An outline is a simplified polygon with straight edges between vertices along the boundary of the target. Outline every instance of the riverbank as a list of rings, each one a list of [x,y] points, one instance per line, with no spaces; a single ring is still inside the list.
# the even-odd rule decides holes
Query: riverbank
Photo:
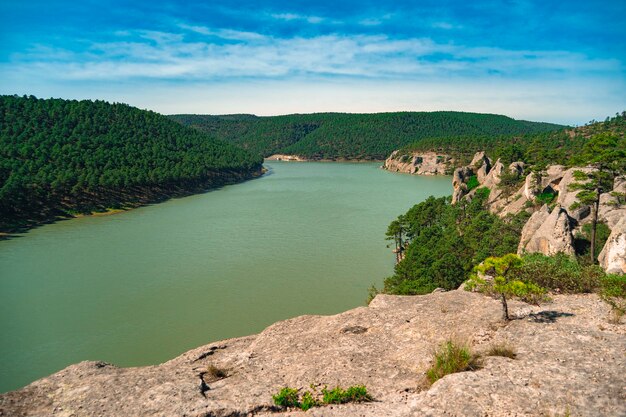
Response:
[[[92,207],[94,208],[84,212],[76,209],[74,205],[64,202],[60,202],[56,205],[46,205],[31,213],[27,219],[16,219],[12,221],[6,218],[0,226],[0,240],[9,239],[17,235],[24,233],[33,228],[59,221],[92,216],[106,216],[116,214],[148,205],[160,203],[175,198],[179,198],[211,191],[230,185],[261,177],[267,171],[261,165],[257,170],[246,172],[223,172],[199,182],[182,184],[170,184],[158,186],[142,187],[135,187],[131,190],[102,190],[97,194],[92,194],[90,198],[85,198],[79,204],[85,207]]]
[[[268,157],[264,158],[264,161],[271,161],[294,162],[327,162],[350,163],[382,163],[386,160],[380,159],[347,159],[343,158],[329,159],[314,159],[309,159],[296,155],[288,155],[276,154]]]
[[[285,386],[303,390],[314,384],[317,388],[364,384],[374,399],[371,403],[338,405],[315,408],[307,412],[291,411],[290,416],[413,416],[417,415],[510,416],[565,415],[588,416],[620,416],[626,414],[626,404],[623,395],[626,341],[626,327],[608,322],[609,307],[595,295],[555,295],[551,304],[533,306],[513,301],[510,306],[517,319],[507,324],[500,322],[500,302],[478,294],[456,290],[422,296],[398,296],[378,295],[369,305],[330,316],[302,316],[273,324],[257,335],[219,341],[194,349],[158,366],[134,368],[120,368],[104,362],[82,362],[35,382],[20,390],[0,395],[0,411],[6,415],[147,415],[231,416],[240,415],[270,416],[281,410],[273,404],[272,396]],[[482,366],[478,370],[447,375],[429,387],[423,383],[424,373],[432,363],[432,352],[449,338],[466,341],[473,351],[482,356]],[[515,352],[514,358],[489,355],[490,348],[504,343]]]

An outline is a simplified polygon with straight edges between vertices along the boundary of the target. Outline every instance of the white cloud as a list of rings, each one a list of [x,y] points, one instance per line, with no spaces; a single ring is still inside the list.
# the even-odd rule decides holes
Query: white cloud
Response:
[[[273,18],[277,20],[292,21],[296,20],[305,21],[312,24],[319,24],[325,20],[323,17],[311,15],[311,16],[307,15],[303,15],[294,13],[273,13],[269,15]]]
[[[48,48],[41,46],[15,58],[9,67],[33,75],[72,80],[114,80],[138,78],[201,80],[231,79],[236,77],[281,78],[305,75],[356,77],[384,79],[422,79],[426,77],[483,77],[494,73],[506,77],[568,76],[589,73],[617,73],[622,70],[619,60],[601,59],[590,59],[583,54],[559,51],[509,50],[487,47],[464,47],[460,45],[437,43],[428,38],[392,39],[385,35],[328,35],[311,37],[275,38],[257,33],[179,24],[182,33],[139,31],[123,36],[123,41],[93,43],[86,51],[76,52]],[[188,41],[185,34],[189,32],[206,36]]]

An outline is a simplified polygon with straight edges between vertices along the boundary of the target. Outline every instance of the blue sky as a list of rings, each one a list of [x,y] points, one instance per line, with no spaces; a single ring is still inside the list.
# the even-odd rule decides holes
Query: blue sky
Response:
[[[580,124],[626,110],[626,2],[622,1],[476,1],[298,1],[177,2],[169,1],[16,1],[0,0],[0,94],[32,94],[40,97],[85,98],[124,102],[164,113],[252,113],[264,115],[324,111],[365,112],[408,110],[455,110],[499,113],[518,118]]]

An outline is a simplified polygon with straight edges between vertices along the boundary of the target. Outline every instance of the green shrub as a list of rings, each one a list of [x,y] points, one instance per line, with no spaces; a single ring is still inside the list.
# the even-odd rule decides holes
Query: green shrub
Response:
[[[297,389],[285,387],[280,390],[278,394],[272,396],[274,401],[275,405],[285,407],[299,407],[300,405],[298,393]]]
[[[449,340],[440,346],[434,355],[434,364],[426,373],[426,377],[431,384],[449,374],[467,371],[472,371],[480,368],[480,361],[478,356],[473,354],[468,346]]]
[[[367,388],[363,385],[350,386],[347,390],[343,390],[341,387],[337,387],[331,390],[324,388],[322,390],[324,404],[339,404],[351,402],[364,402],[371,401],[372,397],[367,392]]]
[[[611,306],[615,317],[615,321],[619,322],[621,318],[626,312],[626,275],[608,274],[601,279],[600,297]]]
[[[542,206],[546,204],[550,205],[555,199],[557,197],[557,193],[552,192],[548,191],[550,192],[544,192],[537,195],[535,199],[537,205]]]
[[[314,398],[312,393],[310,391],[306,391],[303,395],[301,400],[300,407],[303,411],[305,411],[315,406],[319,406],[319,401]]]
[[[478,180],[476,175],[471,175],[466,184],[467,186],[468,191],[470,191],[478,187],[480,184]]]
[[[329,391],[325,386],[322,390],[322,402],[310,391],[306,391],[300,396],[297,389],[293,388],[285,387],[280,390],[278,394],[272,396],[275,405],[283,407],[296,407],[305,411],[313,407],[325,404],[340,404],[354,402],[363,402],[372,401],[372,397],[368,393],[365,385],[354,385],[345,390],[339,386]],[[316,389],[312,383],[311,388]]]
[[[527,254],[522,257],[522,263],[512,272],[516,279],[526,282],[530,282],[553,291],[557,291],[565,293],[590,293],[595,291],[600,285],[600,279],[605,273],[597,266],[581,266],[574,257],[561,253],[552,256],[548,256],[538,253]]]

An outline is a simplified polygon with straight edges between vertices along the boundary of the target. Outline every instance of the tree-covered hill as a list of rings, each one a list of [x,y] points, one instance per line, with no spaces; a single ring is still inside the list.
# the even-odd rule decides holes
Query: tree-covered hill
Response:
[[[0,96],[0,231],[12,231],[59,217],[145,203],[204,189],[221,184],[250,177],[261,172],[261,158],[196,130],[185,127],[164,116],[122,104],[112,104],[102,101],[82,101],[11,96]]]
[[[452,155],[457,161],[457,165],[463,165],[469,163],[476,152],[486,150],[493,159],[501,158],[506,163],[521,160],[529,164],[561,164],[565,165],[582,164],[588,162],[579,160],[583,147],[590,137],[602,133],[612,133],[623,139],[626,131],[626,111],[605,119],[601,122],[593,120],[586,125],[574,128],[551,131],[528,133],[521,135],[492,135],[454,136],[439,138],[427,138],[410,144],[401,149],[398,155],[402,155],[422,151],[434,151],[444,154]]]
[[[213,116],[207,115],[171,115],[172,119],[248,149],[266,156],[276,153],[295,154],[311,159],[364,159],[383,160],[394,150],[428,138],[485,137],[528,134],[554,131],[564,128],[559,125],[522,121],[499,115],[456,112],[397,112],[393,113],[361,114],[327,113],[265,117],[246,115]]]

